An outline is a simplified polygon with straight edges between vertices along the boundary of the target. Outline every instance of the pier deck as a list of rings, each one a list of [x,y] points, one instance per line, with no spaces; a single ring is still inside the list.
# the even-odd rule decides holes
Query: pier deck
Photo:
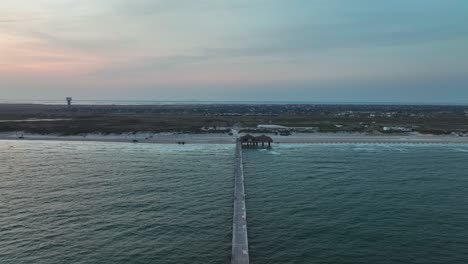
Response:
[[[241,142],[237,139],[236,148],[236,152],[235,157],[236,161],[235,168],[235,177],[234,196],[233,219],[233,226],[232,249],[231,264],[248,264],[249,262],[248,242],[247,231],[246,211],[245,198],[244,175],[243,171],[242,150]]]

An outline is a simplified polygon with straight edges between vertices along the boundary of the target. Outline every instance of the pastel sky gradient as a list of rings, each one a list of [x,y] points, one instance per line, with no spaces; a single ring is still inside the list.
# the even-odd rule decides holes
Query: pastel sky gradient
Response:
[[[462,0],[228,0],[1,0],[0,5],[0,99],[61,99],[67,96],[84,99],[141,100],[244,100],[336,102],[468,103],[468,1]]]

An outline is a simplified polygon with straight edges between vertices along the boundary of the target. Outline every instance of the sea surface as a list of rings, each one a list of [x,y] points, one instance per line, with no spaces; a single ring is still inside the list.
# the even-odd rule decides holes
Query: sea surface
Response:
[[[371,264],[390,263],[460,264],[468,263],[468,145],[410,145],[353,144],[317,145],[275,145],[272,150],[244,150],[249,249],[251,263],[260,264],[274,263],[281,264],[304,263],[367,263]]]
[[[154,263],[167,264],[200,263],[227,263],[230,257],[231,242],[234,145],[168,145],[112,143],[35,141],[0,141],[0,264],[19,263],[52,264],[73,263]]]
[[[0,141],[0,263],[36,263],[41,264],[76,263],[149,263],[165,264],[230,263],[231,243],[234,145],[185,145],[36,141]],[[430,263],[468,264],[468,145],[454,144],[441,145],[417,144],[277,144],[270,150],[244,150],[244,158],[250,259],[253,264],[326,263]]]

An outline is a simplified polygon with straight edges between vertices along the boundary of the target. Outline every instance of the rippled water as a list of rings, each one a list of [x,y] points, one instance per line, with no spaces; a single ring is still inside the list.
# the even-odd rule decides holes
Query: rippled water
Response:
[[[162,263],[229,263],[231,239],[234,145],[174,145],[39,141],[0,141],[0,263]],[[468,145],[384,145],[368,144],[314,145],[277,145],[271,150],[244,150],[250,252],[251,264],[323,263],[468,263]]]
[[[0,141],[0,263],[164,263],[226,263],[230,259],[232,211],[233,163],[234,147],[229,145],[169,145],[75,142],[42,142]]]
[[[275,146],[273,150],[248,150],[244,151],[250,255],[251,262],[256,264],[277,263],[434,263],[468,263],[468,147],[464,145],[365,145],[287,145]]]

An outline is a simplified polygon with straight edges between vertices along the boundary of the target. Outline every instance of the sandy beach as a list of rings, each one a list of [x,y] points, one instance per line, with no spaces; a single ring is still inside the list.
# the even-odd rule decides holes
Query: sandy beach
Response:
[[[120,142],[143,143],[172,144],[176,144],[183,141],[186,144],[218,144],[235,143],[235,137],[224,134],[185,134],[163,133],[147,133],[125,134],[107,134],[109,135],[97,134],[78,135],[70,136],[64,136],[53,134],[44,135],[34,134],[9,133],[0,133],[0,140],[44,140],[67,141],[80,141],[103,142]],[[23,135],[22,139],[18,138]]]
[[[420,134],[402,135],[374,135],[355,133],[344,133],[332,134],[325,133],[303,134],[298,133],[288,136],[272,136],[275,143],[342,143],[436,143],[440,144],[447,143],[468,143],[468,137],[464,137],[448,135],[424,135]]]
[[[70,136],[64,136],[53,134],[44,135],[34,134],[24,134],[17,132],[5,132],[0,134],[0,140],[43,140],[66,141],[116,142],[139,143],[172,144],[176,144],[180,142],[187,144],[231,144],[235,143],[236,135],[230,136],[226,134],[186,134],[164,133],[147,133],[125,134],[111,134],[107,135],[97,134],[93,134]],[[436,144],[451,143],[468,143],[468,137],[464,137],[449,135],[424,135],[420,134],[402,135],[373,135],[357,133],[296,133],[289,136],[268,135],[273,138],[275,144],[289,143],[304,144],[315,144],[320,143],[324,144],[331,143],[335,144],[344,143],[432,143]]]

